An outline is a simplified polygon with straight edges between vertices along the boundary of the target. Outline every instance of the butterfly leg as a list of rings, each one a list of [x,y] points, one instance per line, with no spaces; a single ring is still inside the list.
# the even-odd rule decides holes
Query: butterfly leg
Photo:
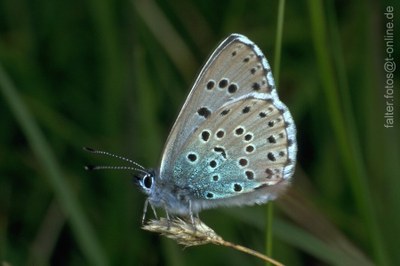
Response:
[[[192,204],[191,200],[188,201],[189,205],[189,212],[191,223],[195,231],[196,231],[196,227],[194,218],[192,210]]]
[[[156,219],[158,220],[158,217],[155,209],[153,205],[150,203],[150,206]]]
[[[147,198],[144,204],[142,219],[142,226],[144,223],[146,215],[149,202],[149,201]],[[153,208],[152,204],[151,207]]]
[[[171,226],[171,220],[167,209],[165,205],[164,207],[167,220],[167,229],[169,230]]]

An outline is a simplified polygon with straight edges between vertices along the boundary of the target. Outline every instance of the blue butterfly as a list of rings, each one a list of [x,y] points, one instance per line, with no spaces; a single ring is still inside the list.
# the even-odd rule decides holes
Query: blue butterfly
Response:
[[[153,208],[164,208],[167,214],[190,216],[193,222],[193,216],[202,210],[223,206],[235,206],[262,204],[274,199],[286,188],[294,172],[297,149],[295,124],[287,107],[279,100],[270,67],[265,57],[259,48],[245,36],[238,34],[232,34],[221,43],[212,54],[201,71],[175,122],[166,143],[159,168],[147,170],[138,164],[122,157],[114,156],[131,162],[137,166],[136,182],[147,197],[143,218],[144,219],[148,203]],[[110,154],[106,152],[89,150],[96,153]]]

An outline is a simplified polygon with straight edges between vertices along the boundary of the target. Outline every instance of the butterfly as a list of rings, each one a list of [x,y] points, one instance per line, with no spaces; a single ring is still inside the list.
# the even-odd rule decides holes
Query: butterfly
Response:
[[[143,218],[144,219],[148,203],[153,208],[164,208],[167,215],[171,214],[191,217],[203,210],[223,206],[237,206],[262,204],[274,199],[287,187],[294,172],[297,149],[295,124],[287,107],[279,100],[270,66],[260,49],[245,36],[238,34],[231,34],[214,51],[202,69],[193,86],[174,124],[167,140],[159,167],[155,169],[147,169],[132,161],[119,156],[111,155],[131,162],[137,166],[136,183],[147,196]],[[111,154],[94,150],[88,150],[96,153]]]

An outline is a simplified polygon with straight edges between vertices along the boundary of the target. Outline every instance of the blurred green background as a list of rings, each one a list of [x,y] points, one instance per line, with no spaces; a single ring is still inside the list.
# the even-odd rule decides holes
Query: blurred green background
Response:
[[[393,128],[385,128],[386,88],[387,79],[383,67],[387,47],[384,38],[389,17],[383,13],[396,1],[291,1],[282,6],[283,1],[213,1],[97,0],[85,1],[1,0],[0,9],[0,262],[10,265],[265,265],[260,260],[227,248],[211,245],[184,249],[172,241],[141,229],[142,208],[145,198],[131,182],[132,174],[121,171],[85,172],[84,164],[120,165],[119,161],[86,154],[81,146],[104,149],[133,159],[146,167],[157,166],[166,137],[198,71],[218,43],[232,32],[242,33],[258,44],[269,60],[278,82],[280,98],[289,106],[297,125],[299,146],[298,163],[291,189],[274,204],[272,247],[274,258],[288,265],[399,265],[400,210],[399,79],[395,72],[395,123]],[[201,213],[202,220],[227,240],[240,244],[265,253],[267,206],[250,207],[211,210]],[[282,42],[277,42],[279,4],[284,8]],[[395,42],[393,58],[399,58],[399,42]],[[394,20],[398,19],[399,5],[394,7]],[[399,24],[395,25],[394,35],[398,38]],[[277,58],[281,59],[278,69],[274,68]]]

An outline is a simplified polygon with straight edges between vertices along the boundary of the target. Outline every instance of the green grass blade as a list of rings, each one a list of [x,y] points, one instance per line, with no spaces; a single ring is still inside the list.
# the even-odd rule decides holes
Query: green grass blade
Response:
[[[284,19],[285,4],[285,0],[280,0],[278,9],[277,26],[276,37],[274,59],[274,76],[277,88],[279,84],[280,68],[281,54]],[[272,233],[273,229],[273,219],[274,215],[273,208],[273,204],[271,201],[267,206],[266,241],[266,254],[269,258],[273,256],[273,237]],[[266,265],[271,265],[267,261]]]
[[[337,142],[339,151],[341,155],[342,163],[350,182],[355,201],[356,207],[365,222],[370,245],[374,252],[376,260],[381,265],[386,265],[383,255],[382,247],[370,190],[367,183],[367,175],[361,159],[360,151],[358,147],[358,140],[349,126],[354,119],[348,117],[351,113],[344,115],[342,110],[338,84],[336,84],[335,70],[334,64],[329,54],[327,33],[332,29],[326,27],[323,7],[320,1],[310,0],[309,5],[313,39],[319,68],[324,91],[327,103],[327,110],[332,122],[333,131]],[[344,110],[349,109],[345,107]]]

